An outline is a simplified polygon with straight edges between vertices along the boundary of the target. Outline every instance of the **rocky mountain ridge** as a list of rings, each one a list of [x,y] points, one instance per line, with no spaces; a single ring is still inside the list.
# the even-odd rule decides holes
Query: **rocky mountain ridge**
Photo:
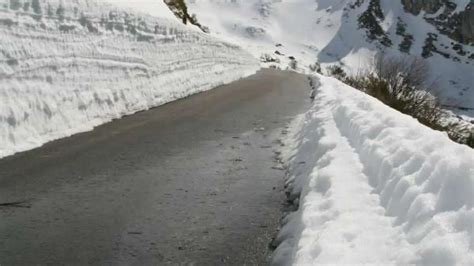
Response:
[[[469,59],[474,59],[474,55],[464,49],[462,45],[474,46],[474,0],[467,3],[465,1],[431,0],[401,0],[404,11],[411,15],[420,17],[429,24],[436,28],[436,32],[429,32],[425,39],[425,43],[421,56],[427,58],[437,53],[447,58],[453,58],[453,60],[460,61],[464,57],[469,57]],[[387,11],[382,10],[381,5],[381,0],[359,0],[350,6],[354,9],[359,8],[366,2],[368,2],[367,6],[358,19],[359,27],[366,29],[369,41],[377,40],[383,45],[388,47],[393,45],[392,40],[387,36],[387,32],[383,30],[381,25],[386,17]],[[409,53],[414,36],[410,31],[413,26],[400,17],[397,17],[397,25],[396,34],[402,37],[403,39],[399,46],[399,50],[405,53]],[[444,51],[436,45],[440,34],[445,36],[452,40],[450,45],[454,53]]]
[[[465,44],[474,44],[474,1],[471,0],[465,7],[462,6],[463,2],[457,3],[453,1],[445,0],[402,0],[402,3],[406,11],[418,16],[421,12],[425,12],[424,19],[436,27],[440,32],[445,34],[455,40]]]

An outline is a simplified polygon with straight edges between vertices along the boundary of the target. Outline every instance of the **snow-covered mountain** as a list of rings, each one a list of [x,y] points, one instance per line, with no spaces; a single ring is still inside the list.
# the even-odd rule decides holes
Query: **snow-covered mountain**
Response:
[[[86,130],[119,117],[166,103],[253,74],[259,67],[257,60],[240,48],[183,25],[175,20],[173,15],[161,1],[140,0],[140,5],[120,0],[97,1],[93,0],[0,0],[0,157],[39,146],[46,142]]]
[[[247,49],[257,58],[265,54],[265,65],[278,65],[286,69],[290,61],[290,57],[296,59],[299,68],[306,70],[317,61],[324,67],[335,64],[343,66],[348,72],[356,73],[370,63],[375,53],[382,51],[393,56],[415,56],[425,58],[432,68],[432,78],[436,86],[435,90],[444,104],[470,108],[474,108],[474,90],[472,86],[474,79],[474,2],[467,0],[446,1],[442,0],[250,0],[186,0],[190,13],[196,13],[200,22],[210,28],[212,34],[239,44]]]

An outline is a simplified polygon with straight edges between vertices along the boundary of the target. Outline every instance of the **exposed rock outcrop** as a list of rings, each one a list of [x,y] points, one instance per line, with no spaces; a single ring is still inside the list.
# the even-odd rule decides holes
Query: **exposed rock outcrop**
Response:
[[[380,5],[380,0],[370,0],[368,7],[366,11],[362,13],[358,20],[359,26],[360,28],[364,28],[366,30],[368,39],[370,41],[377,40],[383,45],[388,47],[392,45],[392,41],[388,37],[382,27],[380,26],[379,21],[383,20],[385,17]],[[358,1],[356,4],[360,5],[362,1]]]
[[[460,35],[465,38],[465,42],[474,44],[474,3],[472,0],[471,2],[461,14],[460,12],[459,16],[461,21],[460,26]]]
[[[209,28],[200,24],[197,19],[196,15],[194,14],[191,15],[188,11],[188,8],[186,3],[185,0],[163,0],[164,2],[170,9],[175,15],[175,16],[181,20],[182,20],[183,24],[187,24],[189,23],[198,27],[204,32],[207,33],[209,32]]]
[[[456,2],[447,0],[401,0],[406,11],[418,16],[423,10],[425,13],[425,19],[437,28],[441,33],[446,35],[455,40],[464,44],[474,44],[474,1],[470,1],[465,8],[461,6],[461,12]],[[433,17],[434,13],[437,15]]]
[[[417,15],[422,11],[432,14],[436,12],[448,1],[444,0],[402,0],[402,3],[407,11],[416,15]]]

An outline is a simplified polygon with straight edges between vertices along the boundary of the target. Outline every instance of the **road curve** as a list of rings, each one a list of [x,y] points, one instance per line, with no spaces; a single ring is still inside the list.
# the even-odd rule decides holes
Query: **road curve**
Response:
[[[275,167],[274,154],[285,126],[296,115],[303,112],[309,104],[309,87],[305,76],[290,72],[271,70],[263,70],[255,75],[231,84],[103,125],[92,131],[50,143],[38,149],[22,153],[0,160],[0,204],[10,202],[24,202],[18,205],[0,207],[0,265],[152,265],[175,264],[218,265],[227,264],[266,264],[269,252],[267,246],[277,230],[284,198],[283,191],[284,172]]]

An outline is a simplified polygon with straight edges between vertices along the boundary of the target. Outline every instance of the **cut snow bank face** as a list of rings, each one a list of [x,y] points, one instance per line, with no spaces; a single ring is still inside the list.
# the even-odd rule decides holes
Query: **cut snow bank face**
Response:
[[[392,265],[474,265],[474,150],[451,141],[441,133],[423,126],[415,120],[384,105],[377,100],[343,84],[335,79],[319,76],[312,79],[317,88],[314,106],[300,120],[286,155],[290,163],[288,186],[291,196],[299,205],[299,209],[288,216],[277,240],[280,244],[273,256],[276,265],[355,264]]]
[[[105,0],[105,1],[114,5],[122,8],[125,10],[131,10],[140,12],[154,16],[165,18],[174,19],[176,18],[169,9],[163,0],[132,0],[134,1],[126,0]]]
[[[42,16],[35,10],[12,10],[0,5],[0,117],[0,157],[37,147],[49,141],[87,130],[116,118],[153,107],[230,82],[256,72],[259,67],[256,60],[238,47],[218,40],[169,20],[141,14],[88,0],[78,0],[64,3],[53,1],[40,1]]]

